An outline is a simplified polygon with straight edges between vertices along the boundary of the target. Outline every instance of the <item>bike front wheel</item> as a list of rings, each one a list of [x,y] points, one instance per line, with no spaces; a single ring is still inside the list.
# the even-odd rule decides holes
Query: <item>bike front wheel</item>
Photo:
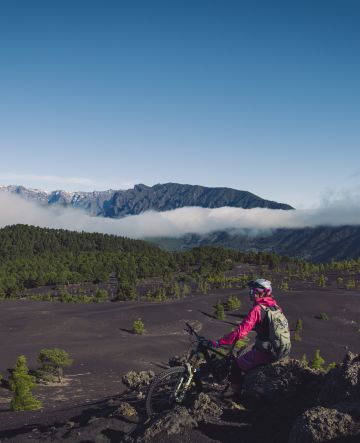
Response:
[[[176,404],[180,403],[184,397],[184,389],[186,389],[185,384],[188,378],[186,369],[182,366],[176,366],[178,367],[173,367],[166,370],[157,376],[153,381],[149,387],[146,398],[146,412],[149,417],[158,413],[168,411],[174,408]]]

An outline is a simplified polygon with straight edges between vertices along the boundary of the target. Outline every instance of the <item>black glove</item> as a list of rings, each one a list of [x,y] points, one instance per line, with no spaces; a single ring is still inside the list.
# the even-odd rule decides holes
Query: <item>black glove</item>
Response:
[[[200,341],[202,345],[211,348],[215,348],[219,346],[217,341],[215,341],[209,340],[203,337],[201,337]]]

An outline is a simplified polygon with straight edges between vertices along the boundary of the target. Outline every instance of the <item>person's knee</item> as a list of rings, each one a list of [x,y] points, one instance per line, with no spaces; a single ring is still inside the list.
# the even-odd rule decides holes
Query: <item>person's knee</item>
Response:
[[[230,381],[232,385],[236,385],[241,386],[243,381],[244,375],[244,371],[241,370],[241,369],[236,362],[233,362],[232,366],[231,367],[230,377]]]

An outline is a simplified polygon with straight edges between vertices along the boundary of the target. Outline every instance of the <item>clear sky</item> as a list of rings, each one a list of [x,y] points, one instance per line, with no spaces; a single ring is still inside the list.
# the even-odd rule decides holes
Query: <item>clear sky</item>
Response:
[[[231,187],[251,191],[265,198],[288,203],[300,208],[313,206],[321,196],[331,191],[359,189],[360,173],[360,2],[356,0],[241,1],[209,0],[123,0],[2,0],[0,6],[0,184],[19,184],[47,189],[87,190],[131,187],[135,183],[153,184],[172,182]]]

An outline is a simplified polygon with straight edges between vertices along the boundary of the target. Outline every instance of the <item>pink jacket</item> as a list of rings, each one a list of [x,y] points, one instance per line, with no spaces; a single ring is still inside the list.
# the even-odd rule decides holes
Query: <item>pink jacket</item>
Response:
[[[233,344],[233,342],[243,338],[258,324],[262,322],[261,309],[260,305],[269,306],[273,306],[277,305],[276,301],[271,297],[263,297],[255,300],[253,307],[244,320],[238,326],[235,330],[218,340],[218,343],[220,346],[225,345],[229,345]]]

